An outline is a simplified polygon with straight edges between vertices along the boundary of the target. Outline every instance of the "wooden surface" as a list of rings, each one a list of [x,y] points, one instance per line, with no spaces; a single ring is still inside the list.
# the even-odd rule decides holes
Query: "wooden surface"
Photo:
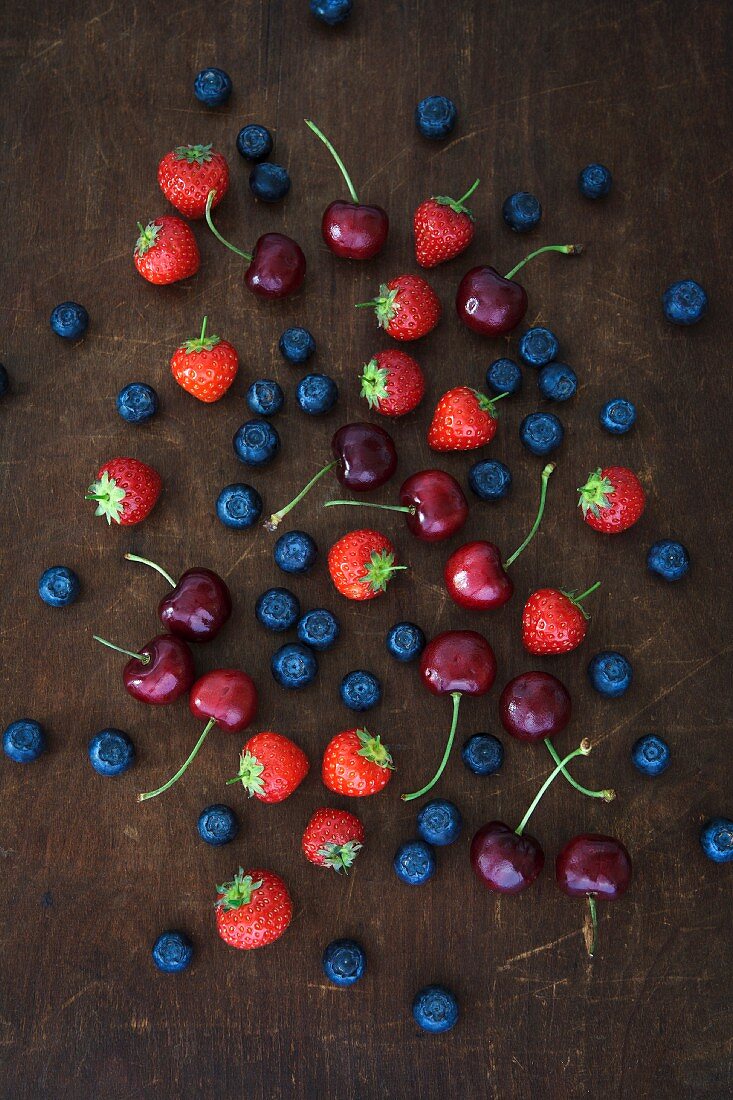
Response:
[[[726,568],[730,415],[731,78],[723,54],[732,31],[724,2],[664,3],[357,1],[350,24],[331,32],[310,18],[305,0],[204,3],[18,0],[7,6],[1,38],[4,226],[1,355],[15,382],[2,407],[2,724],[28,714],[47,727],[51,750],[34,766],[0,763],[2,905],[1,1095],[11,1098],[330,1098],[721,1097],[731,1092],[731,869],[704,860],[696,837],[703,817],[732,811]],[[399,517],[374,517],[411,567],[380,601],[348,606],[329,586],[324,554],[352,517],[319,508],[335,487],[323,485],[293,519],[317,537],[322,557],[312,576],[292,582],[304,606],[330,606],[344,631],[309,690],[292,695],[274,686],[267,662],[278,641],[255,624],[253,602],[264,586],[281,582],[265,531],[230,533],[214,517],[214,499],[227,482],[252,480],[272,510],[324,461],[333,429],[364,414],[356,378],[361,363],[389,342],[351,304],[372,295],[381,279],[415,269],[410,228],[412,210],[429,193],[460,194],[478,174],[477,237],[468,255],[429,276],[446,305],[441,326],[414,349],[429,379],[423,408],[394,428],[401,464],[384,502],[408,473],[434,463],[424,438],[434,400],[451,384],[482,384],[486,364],[518,343],[483,342],[458,326],[451,301],[462,270],[483,260],[506,270],[532,245],[564,239],[588,243],[579,261],[550,256],[526,272],[531,320],[551,324],[582,383],[577,398],[559,412],[567,429],[542,534],[512,570],[518,593],[501,613],[462,614],[445,596],[440,578],[448,546],[426,548],[409,537]],[[618,788],[614,805],[595,804],[558,783],[532,821],[549,861],[536,887],[517,899],[492,897],[473,880],[466,855],[473,830],[491,817],[516,823],[550,767],[543,751],[508,742],[502,774],[480,782],[453,756],[439,791],[459,803],[466,822],[461,842],[439,854],[439,874],[420,891],[398,884],[389,864],[398,843],[414,834],[414,809],[397,798],[430,775],[444,744],[451,704],[426,695],[414,667],[398,668],[385,654],[385,630],[408,615],[430,634],[450,627],[478,627],[496,648],[500,676],[489,698],[464,703],[459,738],[498,727],[496,703],[503,682],[537,663],[522,653],[519,626],[523,598],[538,584],[585,586],[600,578],[588,641],[576,654],[542,663],[570,686],[576,711],[560,748],[589,735],[597,750],[576,767],[587,783]],[[195,652],[199,669],[238,664],[257,678],[262,700],[256,726],[291,734],[308,749],[314,769],[298,795],[278,808],[249,803],[221,781],[233,772],[241,739],[212,735],[194,770],[166,796],[141,807],[133,796],[170,774],[199,732],[185,705],[149,711],[123,693],[118,659],[91,643],[93,630],[137,646],[156,633],[160,579],[122,561],[126,549],[150,555],[176,574],[197,563],[219,570],[231,584],[236,613],[218,641]],[[198,277],[170,290],[147,286],[131,266],[136,222],[168,211],[156,183],[156,162],[171,146],[211,140],[231,157],[232,188],[217,217],[222,231],[246,248],[266,228],[295,234],[308,255],[307,285],[297,299],[272,307],[245,292],[242,263],[197,226],[203,261]],[[310,867],[298,849],[303,824],[326,797],[316,766],[328,737],[351,722],[336,693],[341,675],[361,665],[383,678],[384,703],[367,718],[393,750],[399,772],[385,794],[359,805],[369,841],[348,881]],[[600,951],[592,966],[583,954],[583,908],[556,891],[551,863],[561,844],[583,829],[620,835],[634,856],[635,880],[626,900],[601,909]],[[241,864],[274,868],[291,886],[297,913],[289,933],[272,949],[235,955],[213,933],[214,886]],[[320,211],[343,191],[334,167],[301,120],[313,116],[339,147],[364,198],[387,206],[393,227],[388,247],[375,262],[351,266],[330,256],[319,238]],[[521,451],[517,424],[539,402],[530,370],[521,397],[506,403],[491,454],[510,463],[516,483],[512,500],[493,507],[476,502],[461,540],[483,536],[513,550],[533,516],[541,462]],[[159,468],[167,489],[152,517],[135,530],[106,529],[82,494],[99,463],[131,453]],[[238,345],[244,365],[232,392],[215,407],[201,407],[173,384],[166,363],[180,339],[195,334],[206,310],[212,328]],[[638,469],[648,492],[648,511],[630,534],[607,541],[580,523],[573,491],[593,466],[618,461]],[[249,381],[276,376],[287,391],[281,458],[260,474],[241,467],[230,448]],[[293,400],[298,373],[279,358],[276,338],[291,323],[307,324],[318,340],[317,367],[337,377],[342,399],[325,420],[305,420]],[[247,120],[276,130],[275,158],[292,171],[293,191],[282,206],[255,205],[233,139]],[[447,983],[461,999],[460,1025],[442,1038],[419,1034],[409,1013],[413,992],[431,980]],[[117,781],[97,777],[85,756],[89,736],[108,724],[128,730],[139,752],[137,767]],[[697,276],[712,299],[708,319],[688,332],[664,323],[658,297],[671,280]],[[369,955],[367,977],[351,992],[330,988],[319,969],[323,946],[343,934],[361,939]],[[616,703],[593,695],[584,674],[592,652],[616,646],[635,664],[634,688]],[[418,139],[411,114],[421,96],[447,92],[461,110],[453,139],[439,145]],[[687,582],[668,586],[646,574],[645,549],[659,536],[683,537],[695,563]],[[240,839],[219,851],[200,843],[194,826],[201,807],[225,797],[242,812]],[[178,978],[156,973],[149,950],[161,928],[184,927],[196,943],[195,965]],[[115,393],[131,379],[153,383],[163,408],[150,427],[129,427],[115,414]],[[75,607],[54,612],[35,593],[40,571],[60,561],[77,569],[85,591]],[[519,187],[536,192],[545,207],[541,230],[520,240],[501,224],[501,200]],[[629,745],[648,730],[668,738],[675,760],[664,778],[646,782],[630,766]],[[92,322],[85,341],[69,347],[48,330],[49,310],[67,297],[86,303]],[[205,110],[190,91],[195,71],[213,63],[230,72],[236,91],[225,110]],[[599,405],[619,393],[638,403],[637,430],[616,440],[598,428]],[[594,158],[613,168],[615,189],[605,204],[581,201],[574,178]],[[439,463],[464,480],[474,456],[447,455]]]

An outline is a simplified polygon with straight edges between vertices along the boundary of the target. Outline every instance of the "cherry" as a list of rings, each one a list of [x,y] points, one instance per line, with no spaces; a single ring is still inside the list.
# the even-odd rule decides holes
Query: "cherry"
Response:
[[[128,560],[145,564],[158,572],[166,579],[173,589],[172,593],[162,599],[158,608],[159,618],[171,633],[190,641],[202,642],[212,640],[230,617],[232,608],[230,592],[224,580],[216,573],[205,568],[196,568],[185,571],[177,582],[161,567],[152,561],[134,554],[127,553],[123,556]]]
[[[333,157],[341,172],[348,188],[352,201],[338,200],[331,203],[324,211],[321,228],[322,236],[328,248],[336,255],[343,258],[361,260],[370,259],[381,251],[387,239],[390,221],[386,212],[381,206],[361,204],[350,177],[340,157],[329,140],[311,120],[305,119],[306,125],[322,141]]]
[[[629,886],[632,875],[632,865],[630,855],[619,839],[599,834],[580,834],[570,840],[556,858],[556,881],[562,891],[572,897],[587,897],[591,921],[591,934],[585,938],[589,957],[594,957],[597,941],[597,921],[596,902],[598,898],[613,900],[623,895]]]
[[[400,489],[401,505],[389,505],[347,500],[334,500],[326,502],[325,506],[346,505],[371,507],[405,513],[408,530],[417,538],[426,542],[436,542],[449,538],[463,527],[468,515],[468,503],[459,482],[451,475],[436,468],[417,472],[406,479]]]
[[[252,253],[244,252],[226,240],[215,226],[211,217],[211,206],[217,192],[211,190],[208,195],[205,214],[208,226],[219,241],[232,251],[249,262],[244,281],[251,292],[266,299],[278,299],[286,297],[300,289],[306,273],[306,260],[301,248],[291,237],[278,233],[267,233],[258,238]]]
[[[195,677],[195,669],[192,654],[185,642],[170,634],[162,634],[152,639],[137,652],[122,648],[96,635],[94,640],[117,652],[124,654],[130,658],[123,668],[122,676],[125,689],[135,698],[150,705],[164,705],[174,702],[190,689]]]
[[[456,298],[456,308],[459,317],[467,327],[482,335],[497,336],[510,332],[519,324],[525,315],[528,304],[526,291],[522,285],[514,281],[514,277],[524,265],[542,253],[553,251],[568,255],[578,255],[582,250],[582,245],[549,245],[532,252],[503,277],[492,266],[478,266],[471,269],[465,274],[459,285]]]
[[[207,724],[187,759],[179,769],[165,784],[153,791],[139,794],[137,800],[142,801],[158,796],[175,784],[194,760],[213,726],[217,725],[226,732],[239,733],[253,721],[257,710],[258,698],[256,686],[250,676],[236,669],[218,669],[202,675],[191,687],[189,698],[189,709],[195,717],[207,719]]]

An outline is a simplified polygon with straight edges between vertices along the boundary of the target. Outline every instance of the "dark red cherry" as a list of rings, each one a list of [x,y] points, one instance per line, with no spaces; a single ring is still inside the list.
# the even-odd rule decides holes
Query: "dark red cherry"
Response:
[[[570,694],[560,680],[548,673],[540,671],[530,671],[515,677],[503,689],[499,703],[500,719],[507,732],[521,741],[534,742],[553,736],[563,731],[570,721],[572,707]]]
[[[508,602],[514,591],[514,584],[503,568],[499,547],[487,541],[475,541],[462,545],[449,557],[444,570],[444,578],[449,594],[456,604],[466,609],[483,610],[499,608]]]
[[[496,672],[496,660],[493,650],[486,639],[477,631],[447,631],[436,636],[428,643],[421,657],[420,674],[425,687],[433,694],[445,694],[458,693],[479,696],[486,694],[494,683]]]
[[[413,474],[404,481],[400,489],[400,500],[402,505],[410,509],[406,516],[407,528],[419,539],[426,542],[436,542],[449,538],[463,527],[468,515],[468,503],[460,484],[452,475],[438,469],[428,469]]]
[[[298,291],[303,283],[306,271],[306,261],[304,253],[295,240],[281,233],[267,233],[258,238],[253,251],[250,263],[245,275],[245,283],[251,292],[261,297],[269,299],[278,299],[286,297]]]
[[[632,878],[632,863],[627,849],[618,839],[600,834],[581,834],[571,839],[556,857],[556,881],[561,890],[569,896],[578,897],[592,896],[609,900],[621,897],[626,891]]]
[[[356,492],[367,492],[382,486],[393,476],[397,463],[397,455],[394,443],[387,431],[377,425],[364,422],[356,422],[341,426],[332,437],[331,448],[335,458],[335,474],[340,483]]]
[[[335,200],[324,211],[321,228],[322,236],[330,251],[341,258],[361,260],[370,259],[381,251],[388,237],[389,221],[386,211],[382,207],[341,200]]]
[[[115,651],[126,655],[130,658],[124,666],[122,672],[123,683],[129,694],[140,701],[152,705],[164,705],[174,702],[189,690],[195,678],[195,669],[192,654],[186,643],[170,634],[162,634],[154,638],[137,652],[130,651],[117,646],[96,635],[95,640]]]
[[[478,879],[489,889],[504,894],[518,894],[534,882],[543,869],[545,857],[539,842],[534,838],[526,834],[519,835],[503,822],[492,821],[479,829],[473,837],[470,850],[471,865]]]
[[[194,568],[183,573],[172,592],[160,602],[158,612],[160,619],[171,632],[190,641],[208,641],[214,638],[231,615],[232,606],[230,593],[225,581],[214,572],[204,568]]]

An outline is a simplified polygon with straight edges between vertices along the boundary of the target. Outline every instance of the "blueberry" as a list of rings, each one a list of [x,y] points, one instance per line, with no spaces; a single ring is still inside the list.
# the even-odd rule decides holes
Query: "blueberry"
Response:
[[[438,95],[427,97],[420,101],[415,110],[415,119],[417,127],[423,137],[433,140],[441,140],[447,137],[453,130],[457,119],[457,109],[455,104],[445,96]]]
[[[386,638],[387,651],[397,660],[403,662],[408,662],[419,656],[425,647],[426,641],[425,635],[419,626],[409,622],[400,622],[393,626],[389,631]]]
[[[492,362],[486,370],[486,386],[496,394],[507,393],[511,395],[520,391],[522,383],[522,374],[520,368],[513,360],[506,358],[501,358]]]
[[[256,124],[248,124],[239,131],[236,141],[237,150],[243,158],[256,163],[267,159],[273,149],[273,140],[269,131],[263,126]]]
[[[0,362],[0,399],[8,393],[10,386],[10,379],[7,370],[4,365]]]
[[[338,388],[335,382],[329,376],[321,374],[309,374],[304,377],[297,386],[296,395],[299,406],[305,412],[311,415],[320,415],[329,412],[334,406],[338,398]]]
[[[667,320],[674,324],[686,326],[692,325],[700,321],[707,312],[708,304],[707,294],[700,284],[693,280],[687,279],[672,284],[665,290],[662,300],[664,314]]]
[[[444,846],[449,845],[459,838],[462,825],[462,816],[454,803],[444,799],[433,799],[424,805],[420,810],[417,816],[417,829],[419,837],[427,843],[436,846]]]
[[[297,625],[297,634],[299,641],[319,651],[324,651],[329,649],[335,644],[340,632],[339,624],[335,616],[329,610],[320,608],[308,611],[300,620]]]
[[[272,674],[277,683],[286,688],[297,689],[304,687],[311,683],[317,674],[318,668],[317,660],[312,650],[297,643],[291,643],[283,646],[274,653],[271,659],[271,668]]]
[[[432,848],[422,840],[412,840],[401,845],[394,858],[393,865],[396,875],[400,880],[409,885],[422,885],[434,876],[436,868],[435,855]]]
[[[80,590],[80,582],[76,573],[68,567],[62,566],[54,566],[45,570],[38,582],[38,593],[42,601],[52,607],[62,607],[72,604],[78,597]]]
[[[505,464],[497,460],[482,460],[477,462],[470,468],[468,476],[469,486],[476,496],[485,501],[497,501],[503,499],[509,494],[512,484],[512,474]]]
[[[279,338],[278,347],[285,360],[291,364],[298,365],[305,363],[315,353],[316,343],[311,333],[303,327],[291,327],[283,332]]]
[[[195,96],[199,101],[208,106],[217,106],[225,104],[229,100],[232,90],[232,82],[227,73],[215,66],[201,70],[196,76],[193,84]]]
[[[242,483],[234,483],[225,487],[218,496],[216,503],[216,513],[221,522],[226,526],[233,529],[243,529],[251,527],[261,516],[263,505],[260,495],[252,486]]]
[[[610,698],[620,697],[627,691],[631,684],[633,677],[633,670],[629,661],[620,653],[613,651],[603,651],[596,654],[588,664],[587,672],[591,685],[600,695]]]
[[[56,306],[50,316],[50,324],[53,331],[62,338],[70,340],[76,340],[83,336],[87,330],[89,322],[89,317],[86,309],[81,305],[72,301],[67,301]]]
[[[365,670],[354,670],[344,676],[339,687],[339,691],[342,702],[353,711],[361,712],[369,710],[380,702],[382,695],[382,690],[380,682],[376,676]]]
[[[577,391],[578,382],[576,374],[570,367],[563,363],[553,362],[540,369],[538,376],[538,385],[541,395],[549,400],[563,402],[573,397]]]
[[[162,933],[155,942],[152,949],[152,956],[155,966],[164,973],[175,973],[185,970],[192,960],[194,951],[192,943],[184,933],[176,930],[169,930]]]
[[[412,1014],[419,1027],[428,1032],[437,1033],[445,1032],[453,1028],[457,1022],[459,1013],[457,1000],[452,992],[440,985],[430,985],[425,987],[416,994],[412,1004]]]
[[[88,750],[89,758],[93,768],[100,774],[106,776],[116,776],[124,772],[133,764],[135,757],[135,748],[128,735],[116,728],[108,728],[95,735],[89,743]]]
[[[502,742],[492,734],[475,734],[465,742],[461,751],[461,756],[464,764],[471,772],[482,777],[494,774],[501,769],[504,758],[504,750]]]
[[[304,574],[312,567],[316,560],[318,551],[315,541],[307,533],[297,530],[285,533],[278,538],[273,549],[274,560],[280,569],[287,573],[294,574]]]
[[[610,192],[612,184],[612,176],[610,171],[604,166],[600,164],[589,164],[578,175],[578,187],[581,194],[585,197],[591,199],[598,199],[606,196]]]
[[[151,419],[156,413],[158,409],[158,397],[156,391],[149,385],[137,382],[128,384],[117,394],[116,405],[119,414],[126,422],[135,424],[143,423]]]
[[[670,749],[666,742],[655,734],[649,734],[641,737],[632,745],[631,754],[632,763],[642,773],[649,776],[656,776],[662,774],[668,767],[670,763]]]
[[[224,845],[234,840],[239,832],[239,823],[235,812],[228,806],[221,804],[213,804],[202,810],[197,822],[197,827],[200,838],[209,845],[216,847]]]
[[[718,863],[733,862],[733,820],[720,817],[709,819],[703,826],[700,833],[700,844],[705,855],[711,860]]]
[[[564,430],[561,422],[554,414],[539,412],[527,415],[520,424],[520,438],[525,447],[533,454],[541,456],[547,455],[559,448],[562,443],[564,435]]]
[[[310,11],[322,22],[330,26],[335,26],[345,21],[351,13],[352,7],[352,0],[310,0]]]
[[[259,467],[268,464],[276,455],[280,448],[280,440],[277,431],[268,421],[261,419],[252,419],[242,424],[235,434],[233,440],[234,451],[238,458],[245,464],[252,467]]]
[[[636,420],[636,407],[629,401],[622,398],[615,398],[608,401],[601,409],[599,416],[601,426],[610,433],[619,435],[628,432],[633,426]]]
[[[538,199],[532,194],[525,192],[518,192],[507,197],[502,206],[502,215],[506,224],[516,233],[524,233],[529,231],[539,224],[542,214],[542,208]]]
[[[649,570],[667,581],[677,581],[686,575],[690,566],[689,554],[685,547],[679,542],[667,539],[658,541],[653,544],[648,552],[647,563]]]
[[[268,417],[274,415],[281,410],[284,402],[284,397],[282,389],[276,381],[267,379],[262,379],[254,382],[248,388],[245,399],[251,412],[259,416]]]
[[[323,970],[327,978],[335,985],[341,987],[348,987],[358,981],[364,974],[366,959],[364,949],[356,942],[349,939],[338,939],[331,942],[324,951],[322,962]]]
[[[290,175],[285,167],[268,161],[254,164],[249,176],[249,186],[254,197],[266,203],[277,203],[284,199],[290,190],[291,186]]]
[[[258,598],[255,608],[256,617],[261,624],[272,631],[279,632],[290,629],[298,620],[300,613],[300,605],[297,597],[287,589],[279,587],[274,587],[266,591]]]
[[[519,354],[522,360],[528,365],[536,367],[542,367],[555,360],[559,352],[559,343],[556,336],[548,328],[537,326],[527,330],[521,337],[519,345]]]
[[[10,759],[19,763],[27,763],[35,761],[45,749],[46,745],[43,729],[39,723],[30,719],[20,719],[11,723],[5,730],[3,736],[3,750]]]

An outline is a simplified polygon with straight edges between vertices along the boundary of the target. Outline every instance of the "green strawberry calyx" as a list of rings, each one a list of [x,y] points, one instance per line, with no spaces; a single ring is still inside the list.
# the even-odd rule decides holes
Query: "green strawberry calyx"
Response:
[[[399,311],[399,306],[397,298],[400,288],[390,290],[386,284],[380,284],[379,295],[375,298],[366,302],[358,303],[354,307],[358,309],[373,308],[380,326],[386,329]]]
[[[357,730],[357,736],[361,747],[356,751],[358,755],[381,768],[394,770],[393,760],[387,747],[382,743],[379,735],[373,735],[365,728]]]
[[[363,845],[356,841],[349,841],[343,844],[339,844],[332,842],[325,843],[322,848],[318,850],[318,855],[326,866],[340,873],[347,873]]]
[[[123,505],[126,495],[125,490],[116,484],[115,480],[105,471],[98,480],[89,486],[85,495],[85,499],[97,501],[96,516],[105,516],[109,525],[113,521],[119,524],[123,509]]]
[[[216,907],[227,911],[239,909],[250,904],[254,893],[263,885],[263,881],[253,882],[251,875],[245,875],[244,870],[240,867],[231,882],[216,886],[220,896],[216,903]]]
[[[149,222],[145,228],[139,221],[137,225],[139,232],[139,236],[135,248],[135,253],[141,256],[146,254],[155,244],[162,227],[154,222]]]
[[[213,156],[212,151],[212,143],[204,145],[203,144],[179,146],[174,150],[174,154],[177,160],[184,161],[190,164],[197,164],[202,165],[212,160]]]
[[[445,196],[433,196],[431,200],[441,205],[449,206],[455,213],[467,215],[469,219],[474,220],[473,214],[464,204],[467,199],[471,196],[479,185],[481,179],[476,179],[473,184],[469,189],[461,198],[456,200],[451,197]]]
[[[590,615],[586,610],[582,602],[587,596],[591,594],[601,586],[601,581],[595,583],[583,592],[579,594],[574,590],[560,590],[562,595],[566,597],[581,613],[586,620],[590,621]]]
[[[472,388],[471,391],[474,396],[481,411],[486,412],[494,420],[498,419],[498,415],[495,406],[498,401],[508,396],[508,392],[505,392],[492,398]]]
[[[596,517],[600,516],[600,511],[608,509],[610,505],[609,497],[616,489],[609,479],[602,476],[601,468],[597,468],[589,477],[585,485],[579,488],[579,504],[585,517],[589,511]]]
[[[187,341],[181,346],[186,354],[206,352],[210,351],[220,343],[220,337],[216,335],[206,335],[206,330],[208,319],[207,315],[203,319],[200,335],[196,338]]]
[[[380,401],[389,398],[387,384],[389,372],[386,368],[380,368],[376,359],[372,359],[365,365],[361,378],[361,396],[366,399],[370,408],[378,407]]]
[[[360,582],[369,586],[374,593],[385,591],[392,574],[396,571],[406,569],[406,566],[394,565],[394,553],[383,551],[372,551],[369,562],[365,567],[364,577],[359,578]]]
[[[261,777],[264,771],[264,765],[249,751],[245,750],[240,755],[239,774],[228,780],[227,784],[240,782],[250,796],[264,794],[265,788]]]

